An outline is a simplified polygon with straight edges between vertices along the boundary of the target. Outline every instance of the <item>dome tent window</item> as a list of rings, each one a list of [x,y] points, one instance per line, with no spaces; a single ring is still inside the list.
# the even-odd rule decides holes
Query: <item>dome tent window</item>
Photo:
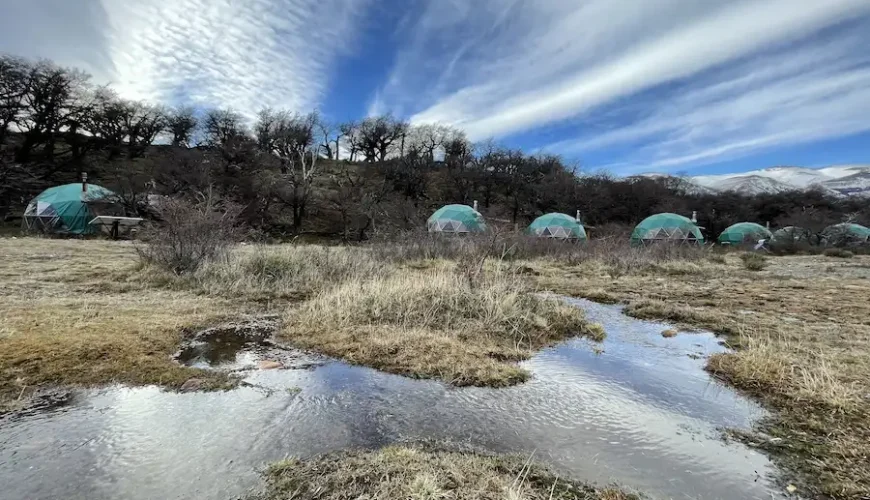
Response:
[[[481,214],[474,208],[467,205],[455,204],[451,204],[440,208],[432,214],[427,221],[427,230],[430,232],[466,234],[467,233],[477,233],[486,231],[486,224]]]
[[[704,238],[699,228],[693,220],[681,215],[670,213],[660,213],[648,217],[635,227],[630,238],[631,246],[644,246],[660,242],[664,242],[680,244],[704,244]]]
[[[579,223],[577,219],[562,213],[549,213],[536,218],[527,229],[527,233],[538,237],[555,239],[585,241],[587,237],[584,227]]]

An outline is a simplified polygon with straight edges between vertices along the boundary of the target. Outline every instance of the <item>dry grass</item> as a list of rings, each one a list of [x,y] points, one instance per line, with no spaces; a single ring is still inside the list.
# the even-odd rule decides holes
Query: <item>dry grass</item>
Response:
[[[190,276],[176,278],[151,268],[158,280],[166,280],[175,286],[195,290],[209,295],[256,300],[275,300],[300,298],[352,279],[362,279],[388,272],[386,264],[376,260],[367,249],[340,247],[325,247],[314,245],[279,245],[275,246],[245,245],[237,247],[225,258],[207,263]]]
[[[266,489],[258,498],[262,500],[292,499],[296,500],[383,499],[436,500],[445,499],[462,500],[632,500],[638,497],[613,488],[598,488],[560,478],[552,472],[519,456],[498,456],[413,446],[392,446],[374,451],[354,451],[331,454],[304,461],[292,459],[273,464],[266,473]]]
[[[810,496],[826,495],[838,498],[860,498],[870,490],[870,301],[870,282],[863,270],[870,258],[859,256],[838,262],[819,256],[770,257],[763,272],[744,270],[742,259],[734,254],[725,254],[725,264],[710,262],[696,273],[674,274],[648,269],[614,276],[604,263],[586,262],[574,267],[545,261],[529,262],[541,287],[594,299],[600,296],[627,303],[627,313],[642,318],[667,320],[689,327],[699,327],[722,333],[735,351],[710,358],[707,369],[718,377],[759,397],[773,412],[773,418],[762,423],[761,430],[782,440],[773,450],[782,463],[803,473]],[[678,265],[687,269],[695,264],[689,262]]]
[[[829,248],[824,250],[823,255],[827,257],[844,258],[851,258],[855,255],[853,252],[842,248]]]
[[[187,328],[207,325],[235,315],[285,308],[294,300],[312,297],[289,316],[288,336],[295,342],[354,362],[419,377],[436,377],[458,384],[510,385],[529,377],[516,363],[537,349],[573,334],[601,335],[600,331],[586,325],[578,309],[534,296],[509,275],[464,282],[450,261],[398,264],[378,259],[370,249],[308,246],[238,246],[224,258],[207,263],[183,277],[138,263],[131,243],[26,238],[0,240],[0,396],[3,406],[10,406],[37,388],[52,384],[97,385],[115,382],[176,387],[192,376],[209,379],[215,386],[229,383],[223,376],[179,366],[169,360]],[[326,303],[326,317],[317,309]]]
[[[743,263],[745,269],[752,271],[760,271],[764,269],[767,264],[767,259],[763,255],[756,253],[744,253],[740,255],[740,257]]]
[[[600,340],[604,334],[600,327],[586,323],[580,310],[555,300],[536,296],[514,275],[495,271],[478,282],[470,283],[463,275],[436,267],[429,270],[416,270],[390,276],[351,281],[323,292],[287,313],[284,337],[293,343],[356,363],[413,377],[442,379],[456,385],[504,386],[524,381],[529,375],[514,363],[527,358],[536,350],[573,335],[585,335]]]
[[[154,383],[176,387],[192,376],[203,377],[220,386],[227,381],[220,376],[178,366],[169,359],[179,342],[184,328],[208,322],[233,311],[236,307],[224,301],[204,298],[191,293],[145,288],[131,271],[135,265],[135,254],[131,245],[123,243],[26,238],[0,240],[0,391],[0,408],[14,407],[16,402],[38,387],[55,384],[91,385],[118,382],[137,384]]]

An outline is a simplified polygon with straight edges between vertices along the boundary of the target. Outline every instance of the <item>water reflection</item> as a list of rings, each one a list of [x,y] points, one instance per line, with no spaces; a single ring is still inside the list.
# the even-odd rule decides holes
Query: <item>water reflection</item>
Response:
[[[353,446],[377,446],[408,439],[442,439],[465,441],[496,451],[532,453],[577,478],[601,482],[615,481],[644,491],[656,498],[770,498],[777,493],[767,478],[773,470],[764,456],[742,446],[723,444],[718,438],[718,426],[747,426],[762,410],[728,389],[717,385],[701,370],[704,361],[687,354],[707,355],[722,349],[711,334],[686,334],[666,340],[660,334],[668,325],[637,321],[623,316],[616,307],[577,301],[593,320],[603,323],[609,334],[599,355],[579,339],[545,351],[525,364],[535,375],[529,383],[509,389],[451,388],[436,382],[413,380],[334,362],[309,370],[250,371],[247,381],[272,391],[250,386],[223,393],[173,394],[154,388],[112,388],[94,392],[73,406],[37,416],[0,421],[0,481],[11,498],[233,498],[257,483],[256,468],[290,454],[303,457]]]

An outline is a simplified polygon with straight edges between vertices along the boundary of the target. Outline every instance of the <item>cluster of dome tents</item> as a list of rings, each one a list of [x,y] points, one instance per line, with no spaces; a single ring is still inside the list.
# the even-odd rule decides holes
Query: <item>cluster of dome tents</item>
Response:
[[[116,194],[107,189],[87,182],[85,175],[81,184],[68,184],[47,189],[31,201],[23,215],[25,229],[79,235],[90,234],[100,230],[95,223],[97,216],[134,222],[142,219],[119,217],[124,214]],[[800,227],[788,226],[772,232],[767,227],[751,222],[740,222],[725,229],[716,240],[721,245],[750,245],[761,246],[766,243],[789,244],[800,242],[813,245],[838,246],[870,245],[870,229],[855,223],[842,223],[829,226],[818,234]],[[646,218],[635,227],[630,236],[631,246],[644,246],[662,241],[681,244],[705,244],[705,239],[694,213],[691,218],[671,213],[659,213]],[[428,218],[427,226],[428,232],[464,234],[485,232],[487,225],[475,202],[474,207],[461,204],[452,204],[441,207]],[[578,213],[575,217],[562,213],[549,213],[536,218],[526,229],[527,234],[542,238],[575,241],[587,241],[587,233]]]
[[[830,226],[817,235],[805,229],[793,226],[785,227],[772,232],[767,227],[751,222],[740,222],[727,227],[717,238],[718,244],[727,246],[750,245],[760,246],[766,243],[792,243],[804,241],[810,244],[822,244],[836,246],[870,244],[870,229],[857,224],[843,223]],[[662,241],[681,244],[705,244],[705,239],[694,215],[690,218],[672,213],[660,213],[648,217],[639,223],[631,233],[630,240],[632,246],[644,246]],[[475,201],[475,207],[458,204],[447,205],[434,212],[427,222],[428,232],[451,233],[476,233],[486,231],[487,227],[483,217],[477,210]],[[578,213],[576,217],[560,213],[548,213],[537,218],[526,228],[526,233],[537,237],[564,240],[583,241],[587,239],[587,234]]]

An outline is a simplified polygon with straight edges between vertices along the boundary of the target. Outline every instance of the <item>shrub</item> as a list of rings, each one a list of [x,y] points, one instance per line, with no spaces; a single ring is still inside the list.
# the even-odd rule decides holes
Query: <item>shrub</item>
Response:
[[[824,250],[823,254],[828,257],[845,258],[850,258],[854,256],[854,253],[848,250],[841,248],[829,248]]]
[[[747,270],[754,271],[759,271],[765,268],[767,264],[767,259],[763,255],[756,253],[745,253],[740,256],[744,266]]]
[[[170,199],[162,202],[159,211],[161,222],[147,228],[139,234],[143,244],[136,247],[140,258],[144,263],[157,266],[178,275],[194,272],[204,263],[224,256],[232,243],[239,236],[236,222],[241,209],[234,206],[225,206],[220,210],[216,210],[210,202],[195,204],[180,200]]]

